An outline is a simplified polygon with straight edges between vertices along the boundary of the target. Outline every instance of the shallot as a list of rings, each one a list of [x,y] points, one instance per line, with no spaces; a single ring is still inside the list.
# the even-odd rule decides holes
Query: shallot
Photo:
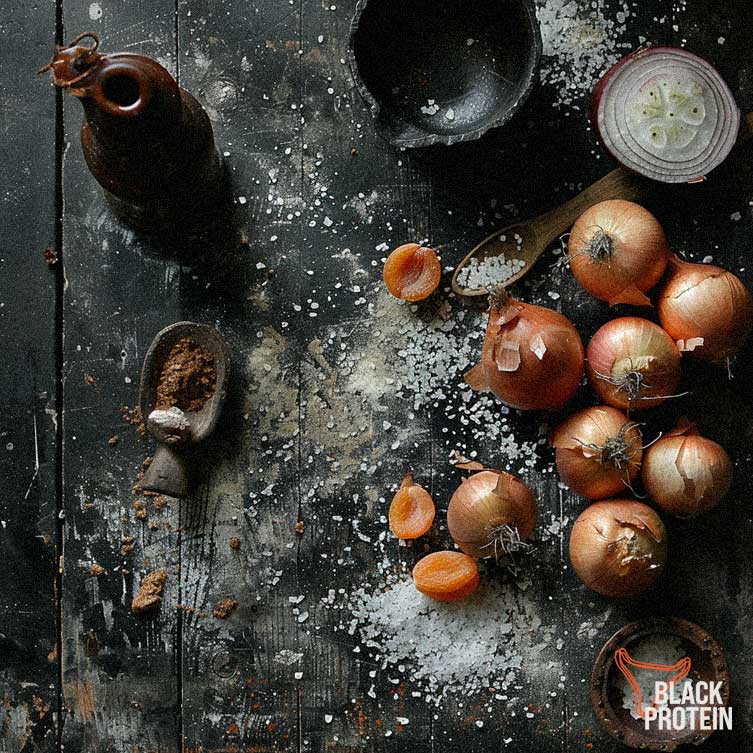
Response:
[[[667,545],[665,528],[657,513],[645,504],[632,499],[612,499],[594,503],[586,508],[575,521],[571,534],[569,551],[571,562],[576,573],[586,586],[596,592],[609,597],[623,597],[636,596],[653,584],[663,570],[667,556]]]
[[[550,309],[514,300],[501,286],[492,293],[487,327],[480,362],[465,375],[466,382],[475,390],[493,392],[498,398],[511,407],[526,410],[555,410],[561,408],[577,390],[583,374],[583,345],[576,329],[566,317]]]

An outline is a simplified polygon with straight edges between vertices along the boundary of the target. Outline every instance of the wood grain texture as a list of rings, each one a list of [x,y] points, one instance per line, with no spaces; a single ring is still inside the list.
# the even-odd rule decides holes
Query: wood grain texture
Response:
[[[56,747],[57,693],[55,574],[57,564],[56,453],[56,269],[47,267],[42,253],[56,244],[55,165],[55,98],[48,81],[33,72],[49,59],[55,28],[54,5],[3,4],[0,26],[5,37],[0,95],[1,123],[0,226],[0,383],[3,411],[0,420],[0,475],[4,481],[0,498],[0,733],[0,750],[10,753],[52,751]]]
[[[91,27],[101,34],[103,51],[135,50],[159,59],[204,104],[212,120],[231,186],[224,226],[191,267],[164,256],[176,243],[134,232],[115,220],[80,155],[80,105],[69,97],[65,105],[63,364],[63,497],[65,524],[62,612],[63,749],[102,753],[297,753],[514,751],[618,753],[623,748],[603,734],[588,703],[588,679],[595,654],[615,629],[644,614],[671,614],[699,622],[726,646],[734,682],[735,731],[710,739],[704,751],[748,751],[753,740],[750,611],[751,482],[747,479],[753,422],[751,347],[739,359],[732,382],[712,369],[689,368],[684,379],[694,395],[647,415],[643,435],[650,438],[690,411],[707,434],[728,447],[736,463],[735,486],[727,502],[700,522],[670,522],[670,570],[655,590],[635,602],[611,602],[586,590],[568,567],[568,530],[585,502],[557,485],[542,438],[555,417],[500,413],[519,443],[539,444],[536,463],[508,457],[498,439],[480,437],[445,400],[426,400],[416,409],[411,392],[393,387],[405,323],[451,306],[453,318],[471,312],[445,290],[427,306],[399,309],[381,288],[384,249],[418,239],[438,247],[448,268],[494,228],[550,209],[610,169],[580,110],[554,107],[562,92],[542,84],[509,126],[473,143],[419,151],[398,152],[375,137],[371,114],[357,93],[344,60],[355,0],[158,0],[118,3],[63,0],[67,38]],[[22,237],[28,257],[4,255],[0,315],[9,356],[0,372],[10,405],[5,463],[12,482],[0,513],[0,550],[15,577],[0,581],[0,674],[4,703],[0,752],[54,751],[54,728],[55,668],[45,658],[55,639],[52,594],[54,551],[38,537],[55,531],[54,422],[54,284],[37,253],[54,237],[54,145],[50,89],[40,78],[32,99],[2,72],[3,94],[18,110],[7,126],[7,143],[22,143],[21,126],[33,121],[36,150],[7,149],[1,206],[15,217],[43,208],[50,218],[28,229],[13,221],[0,229],[6,248]],[[522,474],[539,497],[540,541],[523,574],[524,589],[499,569],[484,567],[484,578],[512,591],[531,624],[523,637],[532,658],[514,683],[515,701],[484,692],[434,701],[397,666],[388,665],[362,642],[348,605],[349,593],[383,588],[385,576],[408,572],[425,549],[451,545],[444,523],[449,498],[462,477],[447,461],[453,447],[476,452],[486,463]],[[140,362],[159,328],[182,318],[216,325],[233,349],[232,385],[220,428],[201,456],[202,483],[190,499],[156,504],[131,493],[143,460],[152,450],[121,417],[120,405],[136,405]],[[750,154],[744,151],[702,185],[662,191],[651,201],[675,248],[698,260],[709,254],[753,285],[748,257],[753,239]],[[753,60],[747,37],[753,18],[749,2],[659,1],[634,6],[624,39],[686,44],[718,65],[745,109],[753,108]],[[569,315],[586,339],[615,312],[588,298],[569,276],[552,277],[553,254],[545,254],[516,294]],[[386,513],[392,490],[409,467],[438,501],[437,525],[427,541],[405,548],[387,534]],[[31,33],[43,61],[55,28],[51,9],[7,11],[16,41]],[[169,573],[161,611],[147,618],[133,615],[129,605],[144,575],[159,568]],[[227,618],[214,616],[214,607],[227,598],[239,603]],[[613,18],[624,4],[606,0],[598,10]],[[592,401],[585,389],[572,407]]]
[[[179,749],[179,696],[178,687],[179,605],[181,593],[179,511],[172,502],[160,510],[146,499],[147,519],[137,519],[132,490],[145,457],[152,452],[121,417],[120,405],[136,406],[140,363],[152,338],[160,328],[180,318],[180,265],[149,257],[150,245],[112,217],[101,191],[84,164],[79,138],[82,115],[80,104],[66,94],[65,113],[66,156],[64,166],[64,242],[66,289],[64,303],[64,500],[66,515],[64,554],[62,652],[65,718],[63,742],[67,750],[128,751],[171,753]],[[175,71],[174,4],[152,1],[94,6],[87,2],[66,2],[64,18],[67,38],[90,28],[101,33],[103,49],[138,51],[156,58]],[[161,610],[154,616],[135,616],[130,604],[145,573],[163,569],[169,573]],[[90,575],[92,563],[105,569],[99,576]]]
[[[183,582],[185,603],[206,615],[187,614],[182,626],[183,738],[186,751],[286,751],[298,748],[298,624],[290,600],[301,593],[297,575],[298,537],[294,530],[300,501],[298,435],[300,380],[300,350],[292,301],[298,299],[301,219],[287,216],[298,209],[301,179],[299,8],[289,3],[185,0],[179,4],[180,80],[207,107],[229,175],[239,226],[212,250],[217,259],[209,272],[201,271],[195,285],[183,285],[184,310],[197,320],[216,323],[233,348],[233,387],[215,447],[210,452],[212,469],[195,498],[181,505]],[[213,608],[225,598],[239,603],[226,620],[213,615]],[[230,275],[222,259],[232,259]]]

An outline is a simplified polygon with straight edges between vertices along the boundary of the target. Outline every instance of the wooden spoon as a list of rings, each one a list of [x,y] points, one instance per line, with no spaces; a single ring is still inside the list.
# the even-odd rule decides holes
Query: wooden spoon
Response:
[[[138,486],[142,489],[173,497],[182,498],[188,496],[190,488],[189,460],[194,447],[212,433],[216,426],[225,396],[229,374],[229,351],[226,343],[218,331],[211,326],[189,322],[178,322],[163,329],[156,335],[147,352],[142,369],[140,387],[140,409],[149,431],[159,443],[152,461]],[[198,412],[184,412],[189,425],[180,434],[176,431],[166,438],[148,419],[157,404],[157,388],[167,358],[173,346],[183,338],[187,338],[212,353],[216,375],[215,391]]]
[[[651,191],[653,184],[650,180],[621,168],[617,168],[559,207],[530,220],[513,224],[495,232],[473,248],[456,268],[451,281],[453,292],[468,297],[477,297],[489,294],[488,288],[465,288],[458,279],[461,272],[474,257],[480,262],[488,258],[504,254],[508,260],[515,259],[523,261],[524,265],[516,274],[501,282],[507,287],[524,276],[554,240],[567,231],[584,211],[595,204],[610,199],[623,199],[633,201],[644,199]]]

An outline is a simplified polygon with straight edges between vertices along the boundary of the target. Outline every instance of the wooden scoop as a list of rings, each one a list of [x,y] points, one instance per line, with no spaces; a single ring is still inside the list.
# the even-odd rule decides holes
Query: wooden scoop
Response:
[[[226,393],[229,371],[229,348],[217,330],[211,326],[189,322],[178,322],[163,329],[156,335],[147,352],[142,369],[140,385],[140,411],[149,431],[157,440],[159,444],[152,461],[139,485],[141,489],[179,498],[187,497],[191,487],[188,464],[192,449],[212,433],[216,426]],[[180,426],[171,431],[164,431],[149,419],[157,404],[157,388],[167,358],[174,345],[183,338],[188,338],[212,354],[216,373],[216,383],[214,393],[204,404],[198,412],[185,411]]]
[[[535,218],[508,226],[490,235],[470,251],[456,268],[452,278],[452,289],[456,293],[470,298],[489,294],[488,288],[466,288],[457,281],[461,272],[474,257],[480,262],[488,258],[504,254],[508,260],[517,259],[524,262],[524,266],[511,277],[502,282],[506,287],[523,277],[555,239],[567,231],[584,211],[595,204],[610,199],[620,199],[639,201],[648,195],[653,185],[651,181],[621,168],[614,170],[559,207]]]

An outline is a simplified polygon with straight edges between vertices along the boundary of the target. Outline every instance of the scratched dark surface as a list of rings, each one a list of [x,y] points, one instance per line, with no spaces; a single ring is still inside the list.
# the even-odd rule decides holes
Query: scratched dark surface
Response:
[[[690,410],[706,433],[728,447],[737,467],[730,499],[700,522],[669,524],[671,548],[669,571],[655,590],[635,603],[610,603],[584,589],[567,566],[566,541],[540,550],[534,591],[562,642],[560,687],[545,708],[512,716],[504,703],[482,713],[476,699],[430,706],[390,683],[354,636],[334,629],[342,617],[319,606],[329,589],[353,589],[372,576],[381,557],[369,543],[385,529],[383,497],[410,464],[430,485],[442,515],[459,475],[448,470],[443,435],[458,428],[442,409],[425,408],[410,420],[405,402],[385,394],[374,417],[363,385],[341,378],[327,338],[369,320],[380,298],[381,244],[428,237],[451,266],[496,223],[491,202],[516,205],[522,217],[548,209],[609,169],[580,110],[551,107],[559,92],[540,85],[511,125],[475,143],[420,152],[397,152],[378,139],[343,61],[355,0],[173,0],[0,2],[2,169],[0,173],[0,320],[2,327],[0,454],[4,481],[0,507],[0,752],[185,753],[288,751],[615,751],[623,749],[603,734],[588,703],[588,676],[597,650],[618,627],[644,614],[672,614],[699,622],[726,647],[732,676],[735,729],[706,743],[704,750],[747,753],[753,748],[753,584],[750,462],[753,419],[751,348],[740,358],[732,383],[711,370],[686,369],[693,399],[649,417],[649,431]],[[192,267],[165,259],[163,242],[134,233],[113,218],[80,153],[80,105],[68,96],[62,108],[49,81],[33,72],[48,59],[58,28],[66,40],[91,27],[101,35],[104,51],[133,50],[158,58],[206,106],[232,179],[239,225],[206,251],[209,263]],[[207,448],[205,480],[191,499],[158,509],[149,501],[146,519],[136,518],[132,489],[143,460],[152,451],[121,418],[120,405],[135,406],[139,371],[147,345],[162,326],[185,319],[217,324],[232,346],[234,376],[221,431]],[[650,205],[664,223],[674,248],[698,259],[710,254],[753,286],[750,152],[742,152],[703,185],[664,192]],[[747,0],[638,3],[623,39],[685,44],[716,63],[746,111],[753,108],[753,8]],[[566,279],[554,304],[537,285],[548,273],[543,262],[519,294],[562,309],[587,338],[610,314]],[[577,517],[583,500],[560,490],[551,474],[531,473],[543,518]],[[144,573],[165,568],[170,575],[160,613],[148,619],[134,617],[129,606]],[[382,421],[411,426],[410,440],[395,451]],[[518,437],[536,440],[538,417],[512,416]],[[418,554],[392,541],[386,548],[393,563],[413,564]],[[212,606],[227,597],[240,603],[227,621],[212,617]],[[349,201],[374,192],[370,222]],[[290,604],[304,594],[306,621]],[[42,257],[48,246],[60,257],[50,268]],[[333,256],[347,246],[357,265]],[[598,3],[604,13],[617,12],[617,3]],[[487,463],[503,462],[485,447]],[[595,632],[578,629],[588,617]],[[322,303],[315,318],[309,300]],[[278,657],[301,655],[289,665]]]

